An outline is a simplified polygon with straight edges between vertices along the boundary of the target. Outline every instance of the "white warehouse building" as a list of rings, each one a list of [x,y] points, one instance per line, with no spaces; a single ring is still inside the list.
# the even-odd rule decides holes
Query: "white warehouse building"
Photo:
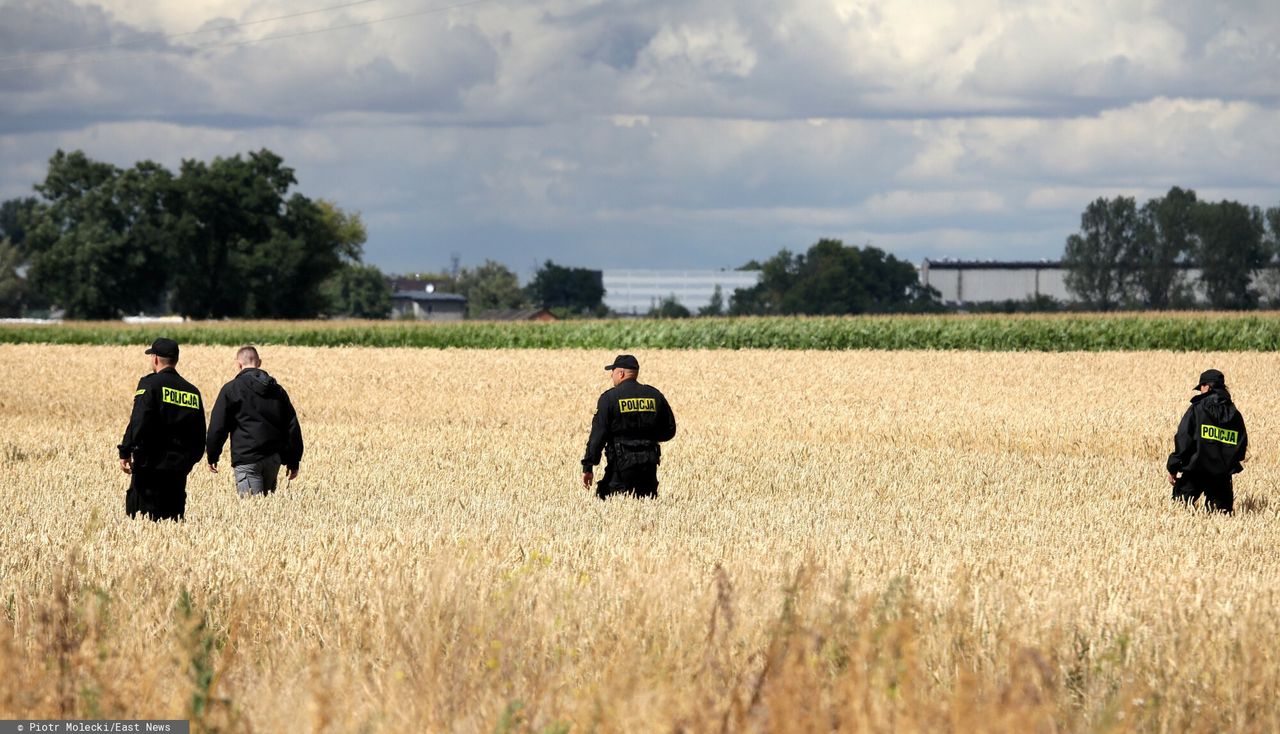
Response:
[[[709,270],[605,269],[603,273],[604,303],[613,312],[626,315],[644,315],[666,298],[674,297],[680,304],[694,312],[710,304],[716,286],[720,287],[726,310],[734,290],[754,287],[759,281],[761,271]]]
[[[1065,284],[1066,271],[1058,261],[983,261],[931,260],[925,259],[919,269],[920,284],[938,289],[944,303],[952,304],[998,302],[1009,300],[1023,300],[1047,295],[1061,302],[1074,301]]]
[[[919,283],[939,290],[943,304],[954,305],[1028,300],[1041,296],[1048,296],[1062,303],[1074,303],[1079,299],[1066,288],[1065,278],[1067,272],[1058,261],[970,261],[925,259],[918,270]],[[1251,275],[1251,287],[1258,290],[1264,299],[1273,302],[1280,300],[1280,267],[1266,266]],[[1188,294],[1195,303],[1207,303],[1207,293],[1201,278],[1201,268],[1181,265],[1178,286],[1189,289]]]

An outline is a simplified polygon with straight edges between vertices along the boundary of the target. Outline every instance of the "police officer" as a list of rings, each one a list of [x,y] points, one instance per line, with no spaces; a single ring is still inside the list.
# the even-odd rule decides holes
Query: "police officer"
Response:
[[[1168,479],[1173,486],[1172,497],[1193,504],[1203,493],[1207,510],[1231,513],[1233,509],[1233,475],[1242,471],[1247,449],[1247,434],[1244,419],[1234,404],[1225,384],[1224,374],[1213,368],[1202,373],[1190,406],[1184,415],[1175,436],[1175,449],[1167,461]]]
[[[597,497],[604,499],[614,494],[626,492],[643,497],[656,497],[658,484],[656,471],[661,455],[659,443],[670,440],[676,434],[676,423],[672,410],[661,392],[655,388],[638,382],[639,362],[633,355],[620,355],[604,369],[611,372],[612,387],[599,397],[582,465],[584,488],[590,489],[594,478],[593,469],[600,462],[602,450],[608,458],[605,474],[596,489]]]
[[[132,477],[126,497],[126,513],[131,517],[141,514],[155,520],[184,518],[187,474],[203,455],[205,422],[202,399],[199,390],[180,376],[175,369],[179,358],[179,344],[172,339],[158,338],[146,352],[150,357],[152,373],[141,378],[135,392],[131,418],[118,449],[121,470]]]

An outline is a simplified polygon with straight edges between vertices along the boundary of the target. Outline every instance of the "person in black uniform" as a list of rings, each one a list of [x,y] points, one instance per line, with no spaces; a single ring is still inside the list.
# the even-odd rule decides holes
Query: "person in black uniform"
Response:
[[[1223,372],[1212,369],[1201,373],[1195,395],[1181,421],[1174,439],[1175,449],[1167,460],[1168,479],[1173,486],[1172,499],[1194,504],[1203,493],[1207,510],[1229,513],[1233,511],[1234,496],[1232,476],[1242,471],[1248,444],[1245,422],[1226,387]]]
[[[594,469],[604,452],[608,460],[604,476],[597,486],[596,493],[600,500],[619,493],[631,493],[643,497],[655,497],[657,493],[657,469],[661,456],[660,443],[672,439],[676,432],[676,422],[672,411],[663,394],[655,388],[638,382],[639,362],[633,355],[619,355],[605,370],[610,371],[613,387],[602,394],[598,401],[582,465],[582,482],[584,488],[590,489],[594,478]]]
[[[131,517],[141,514],[155,520],[184,518],[187,474],[204,454],[205,422],[202,399],[199,390],[180,376],[175,369],[179,358],[179,346],[175,340],[159,337],[146,352],[150,357],[152,373],[141,378],[135,392],[131,418],[118,449],[121,470],[132,478],[126,497],[126,513]]]

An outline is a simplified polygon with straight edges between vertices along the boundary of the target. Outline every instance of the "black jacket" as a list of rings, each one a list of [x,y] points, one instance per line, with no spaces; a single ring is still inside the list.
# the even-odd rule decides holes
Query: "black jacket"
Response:
[[[158,372],[141,377],[136,390],[131,418],[118,449],[120,459],[132,459],[135,466],[148,469],[189,472],[192,466],[199,461],[203,453],[205,421],[202,398],[198,389],[181,377],[173,367],[166,367]]]
[[[630,379],[602,393],[598,401],[585,454],[581,462],[584,471],[591,471],[600,461],[602,452],[608,449],[610,466],[618,462],[618,452],[640,454],[642,463],[659,463],[660,455],[657,444],[672,439],[676,432],[676,421],[668,402],[659,390]]]
[[[1225,389],[1217,389],[1194,396],[1179,425],[1175,438],[1175,449],[1166,462],[1168,472],[1175,475],[1180,472],[1193,472],[1219,476],[1229,476],[1243,471],[1242,462],[1246,455],[1248,442],[1244,419],[1233,403],[1230,395]]]
[[[209,464],[217,464],[227,437],[231,436],[231,456],[233,465],[251,464],[278,453],[283,464],[292,471],[297,469],[303,453],[303,440],[296,412],[286,391],[265,371],[255,368],[244,368],[221,389],[211,413],[206,447]]]

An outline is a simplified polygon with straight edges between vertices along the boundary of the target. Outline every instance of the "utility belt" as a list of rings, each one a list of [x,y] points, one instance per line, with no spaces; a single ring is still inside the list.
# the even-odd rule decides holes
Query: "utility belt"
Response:
[[[655,441],[644,439],[629,439],[621,438],[611,441],[609,456],[610,468],[620,471],[625,471],[648,465],[659,465],[661,460],[661,452],[660,445]]]

